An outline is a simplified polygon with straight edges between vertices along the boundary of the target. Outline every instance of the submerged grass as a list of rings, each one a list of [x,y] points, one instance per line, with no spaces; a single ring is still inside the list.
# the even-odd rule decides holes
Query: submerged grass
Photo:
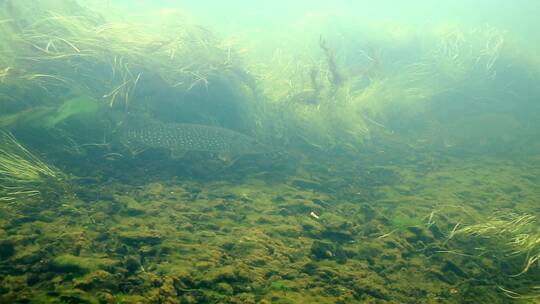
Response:
[[[2,131],[0,134],[1,149],[0,150],[0,173],[4,181],[22,182],[20,183],[38,181],[45,177],[57,178],[60,177],[60,172],[53,167],[49,166],[29,151],[16,140],[12,134]]]
[[[415,38],[371,47],[337,43],[331,35],[316,36],[307,55],[297,53],[298,44],[283,42],[284,47],[263,61],[250,62],[230,40],[224,42],[205,28],[189,23],[177,10],[137,19],[108,18],[73,1],[27,1],[3,0],[0,12],[0,127],[45,130],[44,142],[62,127],[76,147],[111,146],[101,138],[123,120],[113,115],[97,123],[95,114],[104,107],[108,115],[128,111],[174,123],[179,116],[191,123],[205,123],[220,126],[226,115],[229,120],[246,119],[251,134],[290,147],[287,152],[301,156],[289,163],[282,159],[247,159],[223,169],[211,155],[188,155],[186,162],[170,163],[160,156],[137,160],[114,160],[82,150],[83,157],[60,159],[66,168],[72,163],[81,174],[96,175],[81,178],[77,196],[66,196],[61,204],[32,208],[15,220],[0,218],[0,238],[12,233],[18,247],[32,251],[28,235],[51,247],[38,252],[15,252],[14,245],[2,243],[8,277],[0,299],[21,299],[20,289],[30,296],[47,288],[74,301],[83,301],[100,291],[100,301],[208,302],[305,301],[333,303],[399,301],[437,298],[456,303],[499,296],[499,291],[487,288],[476,293],[473,287],[505,282],[498,264],[516,270],[509,278],[534,291],[526,276],[532,276],[540,259],[540,233],[533,213],[502,214],[468,226],[460,224],[477,222],[488,203],[536,197],[536,189],[522,195],[520,188],[505,190],[500,186],[507,182],[492,179],[505,164],[481,164],[491,169],[482,171],[475,162],[461,168],[447,156],[452,146],[442,128],[452,128],[451,120],[458,116],[482,123],[476,112],[485,112],[484,102],[491,99],[503,66],[511,66],[504,34],[489,28],[470,31],[446,27],[423,35],[419,46]],[[24,147],[8,132],[0,132],[0,200],[15,203],[22,199],[34,199],[57,186],[65,176]],[[483,252],[470,254],[458,239],[487,241]],[[59,249],[47,244],[51,237],[39,229],[63,224],[68,233],[53,234]],[[380,41],[397,35],[376,30],[376,38],[358,32],[359,39]],[[80,127],[85,123],[63,124],[72,117],[91,113],[87,129]],[[268,171],[252,176],[243,173],[263,167]],[[79,139],[98,140],[100,144],[75,144]],[[500,289],[512,298],[520,295],[505,286]],[[501,116],[493,115],[488,126],[502,122]],[[171,184],[145,184],[149,180],[162,179]],[[439,142],[444,144],[436,150],[423,149]],[[99,134],[96,138],[86,137],[85,129]],[[447,109],[457,105],[458,111],[448,114]],[[507,176],[522,176],[512,170]],[[199,175],[204,182],[192,182]]]
[[[523,270],[512,276],[518,276],[527,272],[530,268],[535,263],[540,259],[540,232],[537,226],[536,216],[528,214],[523,215],[515,214],[508,214],[490,218],[483,223],[468,226],[454,230],[450,237],[461,235],[474,237],[491,238],[498,244],[506,245],[498,249],[504,251],[507,256],[521,255],[526,257],[526,261]]]
[[[522,214],[508,213],[494,216],[481,223],[467,226],[453,230],[449,237],[481,238],[489,241],[488,245],[484,247],[485,252],[500,256],[502,261],[508,263],[513,267],[513,257],[519,257],[524,260],[522,268],[509,276],[514,277],[518,277],[524,275],[535,266],[540,267],[540,231],[536,216],[529,214]],[[537,290],[539,286],[534,287],[525,295],[501,287],[507,296],[514,298],[532,298],[540,296]]]
[[[2,184],[0,191],[0,201],[13,202],[22,197],[32,197],[39,196],[41,192],[40,187],[52,180],[57,180],[62,178],[63,174],[57,169],[47,164],[28,150],[17,141],[12,134],[0,130],[0,180]]]
[[[29,10],[17,1],[4,1],[3,14],[7,21],[0,24],[0,31],[5,34],[1,49],[2,61],[0,77],[2,84],[12,80],[12,84],[21,87],[37,86],[47,93],[47,98],[36,102],[54,102],[54,94],[59,87],[73,91],[82,91],[104,101],[111,107],[127,108],[134,97],[136,89],[143,79],[143,75],[148,74],[147,80],[161,82],[179,91],[190,91],[196,87],[207,87],[211,79],[227,73],[236,63],[235,52],[222,47],[218,40],[199,27],[190,25],[178,14],[170,14],[162,19],[162,26],[169,30],[164,31],[162,27],[146,27],[134,22],[109,21],[87,8],[77,5],[74,1],[34,4],[34,9]],[[0,84],[0,91],[6,94],[14,91],[9,87],[3,88]]]

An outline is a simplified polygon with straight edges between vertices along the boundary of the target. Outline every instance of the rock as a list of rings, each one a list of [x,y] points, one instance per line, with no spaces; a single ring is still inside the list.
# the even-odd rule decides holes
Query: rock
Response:
[[[343,230],[331,228],[328,228],[321,232],[320,237],[325,238],[335,242],[345,243],[346,242],[350,242],[353,240],[353,236],[351,232],[347,230]]]
[[[318,268],[318,266],[316,263],[312,262],[307,262],[309,263],[304,264],[301,269],[301,272],[305,273],[309,275],[314,275],[316,272]]]
[[[102,291],[104,292],[99,292],[97,295],[100,304],[116,304],[117,302],[113,295],[110,293],[106,291]]]
[[[129,216],[137,216],[141,215],[145,213],[145,211],[142,205],[132,197],[123,195],[115,195],[114,198],[115,202],[119,203],[119,204],[123,205],[123,213]]]
[[[445,235],[444,235],[436,224],[433,224],[429,226],[429,230],[430,230],[434,238],[439,239],[441,239],[445,237]]]
[[[227,251],[231,251],[236,246],[236,242],[226,242],[222,244],[221,247],[222,248]]]
[[[502,191],[507,194],[512,194],[517,193],[522,191],[522,190],[519,186],[515,185],[507,185],[502,187]]]
[[[156,245],[162,242],[160,234],[156,231],[128,231],[120,233],[118,237],[121,241],[127,245],[133,246],[137,246],[145,244],[150,245]]]
[[[113,260],[104,258],[99,258],[83,257],[66,254],[67,255],[62,255],[55,258],[49,263],[49,270],[53,272],[64,273],[70,273],[82,275],[98,269],[105,269],[112,268],[115,263]]]
[[[270,235],[278,237],[287,237],[296,238],[302,235],[302,227],[292,225],[288,224],[280,224],[282,225],[277,225],[273,227],[272,228],[269,232]]]
[[[211,285],[212,285],[219,282],[232,282],[237,281],[238,277],[234,267],[230,265],[226,266],[220,267],[214,269],[208,273],[205,277],[205,281]]]
[[[240,293],[233,298],[231,299],[231,303],[236,304],[255,304],[259,302],[255,299],[255,295],[250,293]]]
[[[91,301],[91,296],[81,290],[75,289],[65,289],[67,290],[62,290],[59,296],[58,297],[59,302],[62,303],[93,303],[92,299]]]
[[[451,261],[446,261],[442,268],[441,269],[444,273],[449,274],[447,273],[452,273],[458,276],[463,278],[467,278],[469,277],[461,268]]]
[[[312,190],[322,190],[323,188],[320,182],[319,182],[315,180],[309,180],[305,179],[295,178],[295,179],[291,181],[291,184],[296,187],[303,189]]]
[[[227,295],[232,295],[234,294],[234,290],[232,286],[230,284],[223,282],[221,282],[216,285],[216,289],[219,293]]]
[[[44,210],[40,212],[38,216],[39,220],[40,221],[48,223],[50,223],[54,222],[55,219],[57,219],[57,214],[51,210]]]
[[[151,183],[147,185],[146,186],[144,190],[144,194],[156,197],[162,196],[165,191],[163,190],[165,189],[163,185],[159,183]]]
[[[125,254],[129,253],[129,249],[125,244],[121,244],[121,245],[113,251],[116,253],[122,255],[127,255]]]
[[[362,204],[360,208],[361,208],[361,212],[362,216],[366,222],[371,220],[375,218],[377,216],[377,212],[371,205],[367,204]]]
[[[177,299],[178,295],[175,287],[173,278],[169,277],[165,277],[161,286],[159,290],[160,295],[161,299],[160,303],[179,303]]]
[[[374,265],[377,258],[381,256],[383,254],[383,250],[380,248],[376,246],[378,245],[371,243],[366,243],[360,248],[359,249],[356,256],[358,259],[367,261],[370,265]]]
[[[314,238],[320,238],[321,234],[324,229],[323,225],[319,222],[312,219],[311,217],[309,218],[304,217],[300,219],[300,223],[302,226],[303,231],[311,237]]]
[[[15,263],[19,265],[32,265],[37,263],[41,260],[46,256],[46,252],[43,250],[35,250],[37,251],[29,252],[21,256],[19,256],[15,259]]]
[[[272,202],[277,203],[281,203],[286,202],[286,201],[285,197],[281,195],[278,195],[274,197],[271,200]]]
[[[200,271],[205,271],[210,269],[214,267],[215,265],[216,264],[208,261],[198,261],[200,262],[196,262],[194,265],[195,268]]]
[[[390,300],[390,296],[387,293],[384,287],[377,284],[369,280],[357,280],[352,283],[354,292],[356,296],[364,300],[368,300],[370,297],[373,298],[387,301]],[[367,301],[371,303],[375,301]]]
[[[318,214],[322,213],[323,209],[319,204],[317,204],[310,200],[304,199],[293,199],[295,200],[290,200],[282,204],[278,205],[278,208],[280,208],[280,214],[285,216],[290,215],[304,214],[309,215],[311,211]]]
[[[323,241],[315,240],[312,245],[310,251],[314,258],[318,260],[325,259],[332,259],[335,255],[335,246],[331,243]]]
[[[106,271],[102,270],[97,270],[87,275],[80,279],[75,282],[75,287],[82,290],[87,291],[97,290],[95,291],[103,290],[107,290],[111,291],[117,289],[117,285],[115,277],[110,273]]]
[[[339,263],[345,263],[347,259],[347,255],[345,251],[339,246],[329,242],[316,240],[312,244],[310,252],[315,260],[330,259],[336,260]]]
[[[13,241],[11,240],[1,240],[0,243],[0,259],[4,260],[5,259],[12,257],[15,253],[15,245]]]
[[[424,244],[428,243],[433,242],[433,238],[427,234],[426,234],[424,229],[420,227],[415,226],[406,227],[408,232],[405,238],[411,244],[419,242],[423,242]]]
[[[133,256],[130,256],[126,258],[124,262],[124,266],[128,271],[129,274],[132,274],[137,272],[142,269],[141,268],[140,259]]]
[[[38,218],[34,216],[19,216],[21,217],[17,217],[10,220],[9,226],[10,228],[14,228],[23,224],[33,222],[37,220],[38,220]]]
[[[333,214],[328,213],[328,214],[323,215],[324,228],[321,232],[319,237],[327,239],[332,241],[341,243],[350,242],[353,240],[353,235],[352,231],[353,227],[352,223],[347,220],[339,215]]]

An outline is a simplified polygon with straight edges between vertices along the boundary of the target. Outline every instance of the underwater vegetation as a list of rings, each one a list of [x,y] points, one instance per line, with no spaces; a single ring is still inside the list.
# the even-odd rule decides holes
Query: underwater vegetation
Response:
[[[540,298],[540,232],[538,225],[540,188],[540,106],[540,66],[537,53],[517,43],[509,32],[489,26],[437,25],[421,28],[363,20],[357,23],[334,16],[296,21],[270,45],[273,36],[252,29],[244,40],[192,21],[187,12],[175,9],[158,9],[135,13],[113,1],[29,0],[0,0],[0,303],[499,303],[533,303]]]
[[[56,180],[62,179],[63,175],[59,170],[52,166],[45,163],[29,151],[14,138],[12,134],[2,131],[0,134],[0,141],[1,145],[0,152],[0,178],[2,182],[0,196],[0,200],[6,203],[16,203],[20,200],[24,200],[42,196],[42,188],[52,184]],[[49,189],[45,191],[51,191],[54,189]]]
[[[540,233],[536,219],[536,216],[528,214],[504,214],[489,218],[484,222],[459,228],[457,223],[455,228],[449,236],[449,238],[457,237],[482,238],[488,242],[484,250],[490,254],[497,255],[501,262],[511,264],[516,262],[516,257],[521,259],[522,270],[510,275],[513,277],[518,277],[528,272],[531,268],[535,268],[540,258]],[[501,287],[507,296],[518,299],[523,298],[537,298],[538,294],[523,294]],[[517,268],[513,264],[508,269]],[[537,289],[538,285],[533,288]]]
[[[519,126],[524,120],[531,121],[529,117],[524,118],[513,110],[491,113],[511,95],[514,101],[527,107],[528,97],[514,91],[499,92],[502,88],[498,87],[499,78],[505,78],[505,61],[525,67],[529,62],[516,62],[502,32],[488,27],[471,30],[449,27],[436,27],[428,33],[410,33],[414,38],[426,41],[419,46],[396,42],[385,49],[372,45],[358,51],[361,55],[343,52],[341,59],[337,60],[340,49],[321,36],[319,42],[322,58],[318,61],[308,61],[280,50],[273,56],[271,66],[261,66],[265,92],[281,110],[283,120],[277,133],[285,133],[294,130],[302,134],[283,134],[292,137],[297,135],[318,146],[346,145],[361,146],[373,133],[398,132],[400,137],[412,136],[444,147],[447,143],[437,143],[441,136],[457,145],[464,147],[475,141],[495,141],[507,136],[498,132],[479,132],[476,138],[456,138],[461,132],[455,130],[463,123],[450,124],[457,119],[470,119],[469,123],[478,123],[472,129],[483,123],[481,115],[498,115],[499,122],[510,132],[528,132]],[[353,37],[349,43],[354,46],[357,41],[363,39],[368,41],[373,38],[359,32],[355,38],[350,32],[346,34]],[[395,58],[401,53],[408,54],[403,58]],[[488,106],[483,102],[489,98]],[[512,121],[521,121],[518,125]]]
[[[37,107],[28,109],[15,114],[5,115],[0,119],[0,125],[6,128],[27,127],[49,129],[53,128],[68,119],[75,117],[80,118],[80,116],[95,114],[99,108],[99,103],[95,100],[86,96],[78,96],[66,100],[57,108],[50,106]]]
[[[139,24],[123,22],[109,22],[97,13],[72,1],[40,1],[35,3],[12,1],[2,1],[2,71],[1,84],[3,115],[15,115],[31,108],[31,114],[49,115],[37,112],[36,107],[57,108],[60,112],[72,98],[95,102],[101,107],[125,109],[133,107],[131,103],[138,87],[141,91],[163,87],[179,92],[204,91],[208,89],[209,78],[216,82],[221,77],[226,77],[228,82],[233,82],[236,77],[240,83],[244,75],[235,66],[235,54],[229,49],[223,49],[210,33],[201,28],[184,23],[184,18],[177,14],[162,16],[162,27],[167,29],[148,27],[143,30]],[[45,125],[55,124],[66,117],[61,115],[50,119]],[[9,127],[15,116],[7,116],[2,120],[4,127]],[[149,89],[145,84],[151,84]]]

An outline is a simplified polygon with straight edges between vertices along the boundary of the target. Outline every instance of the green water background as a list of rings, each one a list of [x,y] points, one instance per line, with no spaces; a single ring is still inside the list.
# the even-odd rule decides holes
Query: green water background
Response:
[[[84,38],[97,38],[95,29],[85,36],[70,35],[69,23],[45,23],[76,46],[56,39],[54,30],[46,35],[70,59],[56,61],[16,38],[31,22],[4,29],[11,44],[0,49],[10,56],[1,57],[0,125],[37,156],[64,173],[22,182],[41,193],[1,208],[2,300],[111,302],[254,303],[300,303],[307,298],[320,303],[447,301],[451,303],[476,302],[511,303],[512,292],[538,299],[538,262],[521,275],[526,259],[538,253],[538,247],[512,254],[516,235],[465,233],[485,223],[500,228],[518,218],[538,215],[540,147],[540,39],[536,33],[540,4],[535,1],[293,1],[80,1],[92,10],[71,11],[65,1],[42,1],[44,11],[26,12],[20,19],[48,17],[47,12],[76,16],[97,13],[87,24],[99,26],[107,19],[121,29],[93,45]],[[277,148],[275,153],[243,156],[187,151],[185,155],[172,155],[162,148],[135,154],[115,142],[116,131],[130,114],[144,121],[210,125],[230,129]],[[188,46],[184,61],[160,50],[178,34],[180,46]],[[517,232],[535,237],[540,234],[534,220]],[[125,82],[128,89],[116,101],[109,97]],[[49,41],[34,37],[38,47],[46,47]],[[183,64],[176,75],[169,62]],[[1,25],[10,25],[9,16],[3,16]],[[9,186],[22,186],[15,178]],[[22,153],[12,144],[12,153]]]

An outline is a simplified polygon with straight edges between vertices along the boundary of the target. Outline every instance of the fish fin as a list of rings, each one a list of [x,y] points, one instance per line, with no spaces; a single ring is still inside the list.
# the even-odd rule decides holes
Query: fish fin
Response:
[[[242,156],[238,155],[235,156],[231,154],[227,153],[219,153],[218,155],[218,159],[224,163],[224,167],[227,168],[232,167],[241,157]]]
[[[170,154],[171,158],[175,159],[179,159],[184,158],[186,154],[189,151],[185,150],[172,150]]]
[[[132,149],[130,150],[131,154],[135,157],[147,150],[149,149],[146,148],[139,148],[135,149]]]
[[[221,152],[217,154],[217,158],[223,162],[228,163],[233,159],[232,155],[229,153],[225,152]]]

